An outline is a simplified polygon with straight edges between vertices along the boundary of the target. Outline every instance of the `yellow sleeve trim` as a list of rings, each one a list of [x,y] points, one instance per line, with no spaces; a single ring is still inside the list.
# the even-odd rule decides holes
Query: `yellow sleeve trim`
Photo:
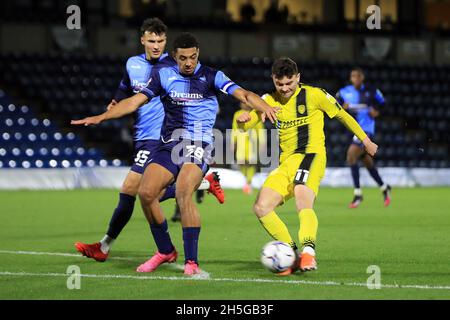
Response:
[[[335,117],[342,123],[346,126],[348,130],[349,130],[355,135],[362,141],[363,140],[367,137],[367,135],[353,117],[343,109],[340,109],[338,113],[337,113]]]

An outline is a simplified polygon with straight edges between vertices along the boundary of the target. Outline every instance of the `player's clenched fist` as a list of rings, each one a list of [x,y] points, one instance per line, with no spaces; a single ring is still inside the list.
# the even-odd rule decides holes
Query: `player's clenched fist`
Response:
[[[378,148],[378,145],[372,142],[368,136],[366,136],[366,138],[362,141],[368,154],[373,157],[376,153]]]
[[[237,122],[240,123],[245,123],[251,120],[251,116],[250,116],[249,112],[245,112],[243,113],[237,118]]]

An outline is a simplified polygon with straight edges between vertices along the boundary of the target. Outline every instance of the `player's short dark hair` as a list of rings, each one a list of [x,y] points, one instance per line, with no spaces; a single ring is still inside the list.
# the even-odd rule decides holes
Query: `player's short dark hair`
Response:
[[[181,33],[177,38],[176,37],[173,43],[173,50],[175,51],[179,48],[199,48],[198,40],[196,38],[193,34],[187,32],[183,32],[185,33]]]
[[[272,66],[272,75],[276,77],[274,78],[280,79],[286,76],[287,77],[289,78],[299,73],[297,65],[292,59],[286,57],[282,57],[274,61],[273,65]]]
[[[358,66],[354,66],[353,68],[352,66],[351,72],[356,71],[364,75],[364,72],[362,68]]]
[[[153,33],[158,34],[156,35],[166,34],[168,29],[168,28],[163,22],[163,21],[158,18],[149,18],[145,20],[144,20],[141,26],[140,30],[142,35],[146,32]]]

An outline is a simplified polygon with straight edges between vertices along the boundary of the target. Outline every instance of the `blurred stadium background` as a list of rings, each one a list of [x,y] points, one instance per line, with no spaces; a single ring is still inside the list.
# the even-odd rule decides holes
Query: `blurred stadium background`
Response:
[[[145,18],[158,16],[169,26],[168,50],[173,38],[182,31],[192,31],[200,40],[202,63],[222,69],[238,84],[259,94],[272,90],[270,67],[274,57],[289,56],[298,62],[303,82],[323,87],[332,94],[347,83],[351,67],[358,64],[366,71],[366,81],[378,87],[385,95],[387,106],[378,120],[375,140],[380,146],[376,162],[388,175],[386,179],[393,185],[450,185],[449,133],[450,122],[450,1],[426,0],[253,0],[180,0],[140,1],[126,0],[56,1],[6,0],[0,2],[0,188],[34,188],[119,187],[123,177],[110,170],[117,166],[124,174],[132,159],[132,118],[107,122],[96,128],[74,128],[69,125],[70,120],[102,112],[112,98],[120,80],[127,57],[143,52],[139,39],[139,26]],[[324,185],[350,185],[350,172],[345,167],[345,152],[351,137],[344,127],[334,120],[326,123],[328,167]],[[239,106],[233,99],[221,95],[216,127],[221,130],[231,127],[232,116]],[[81,30],[67,30],[67,7],[73,3],[81,8]],[[367,7],[373,4],[381,7],[381,29],[369,30],[366,25]],[[371,180],[363,172],[362,184],[370,184]]]

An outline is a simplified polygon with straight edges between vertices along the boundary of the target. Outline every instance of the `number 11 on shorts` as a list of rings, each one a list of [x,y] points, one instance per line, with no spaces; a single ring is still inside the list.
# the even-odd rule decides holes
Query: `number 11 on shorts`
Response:
[[[298,169],[295,176],[295,182],[299,184],[305,184],[308,178],[309,174],[309,170],[302,169]]]

